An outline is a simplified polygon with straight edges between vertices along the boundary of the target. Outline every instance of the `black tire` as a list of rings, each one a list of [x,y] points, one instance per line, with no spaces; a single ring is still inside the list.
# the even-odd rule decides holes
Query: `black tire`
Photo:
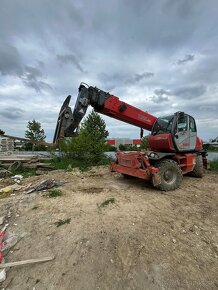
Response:
[[[202,178],[204,173],[203,160],[201,155],[198,155],[196,159],[196,163],[194,168],[192,172],[189,173],[189,177],[190,176],[198,178]]]
[[[22,167],[22,162],[20,161],[16,161],[12,163],[8,168],[9,171],[15,172]]]
[[[161,183],[155,187],[163,191],[168,191],[177,189],[180,185],[182,181],[183,177],[183,175],[182,171],[176,162],[172,160],[168,159],[166,159],[159,161],[157,164],[157,166],[159,170],[158,172],[161,180]]]

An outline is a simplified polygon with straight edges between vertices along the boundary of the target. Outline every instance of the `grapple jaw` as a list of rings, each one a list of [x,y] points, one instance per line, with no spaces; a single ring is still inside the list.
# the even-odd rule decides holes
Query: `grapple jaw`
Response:
[[[79,125],[86,112],[89,105],[88,93],[88,89],[83,85],[82,84],[79,88],[79,92],[73,112],[72,111],[70,106],[69,105],[71,98],[70,94],[64,101],[59,113],[56,127],[54,136],[53,141],[54,144],[58,145],[59,141],[66,137],[72,137],[76,135],[78,130]]]

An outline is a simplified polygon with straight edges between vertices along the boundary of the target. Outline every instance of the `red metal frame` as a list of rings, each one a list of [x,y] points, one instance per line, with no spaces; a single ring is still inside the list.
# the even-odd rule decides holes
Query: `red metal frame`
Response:
[[[159,172],[157,167],[151,166],[147,154],[144,152],[133,151],[131,152],[117,152],[116,156],[117,158],[116,162],[112,163],[110,168],[112,172],[117,172],[128,175],[133,176],[147,180],[151,180],[153,175]],[[184,174],[193,171],[194,167],[196,163],[196,159],[198,155],[197,153],[188,153],[186,154],[176,154],[171,158],[176,162],[177,162],[183,173]],[[207,168],[207,159],[203,157],[204,167]]]
[[[99,110],[99,112],[106,115],[119,120],[136,126],[145,129],[149,131],[151,131],[154,123],[156,121],[157,117],[154,116],[122,101],[120,101],[118,97],[112,95],[107,99],[105,100],[104,107],[103,109]]]
[[[152,175],[158,172],[158,168],[156,168],[150,165],[147,154],[144,152],[133,151],[131,152],[119,152],[116,154],[117,158],[117,161],[112,163],[110,167],[111,171],[118,172],[124,174],[133,176],[147,180],[150,180],[152,177]]]

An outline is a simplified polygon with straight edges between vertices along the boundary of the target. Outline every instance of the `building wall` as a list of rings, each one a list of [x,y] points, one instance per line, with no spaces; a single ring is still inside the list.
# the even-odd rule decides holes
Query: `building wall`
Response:
[[[210,144],[209,145],[217,148],[218,146],[218,137],[214,138],[216,139],[210,139],[208,143],[206,144]]]
[[[3,152],[14,151],[14,140],[10,139],[11,138],[5,137],[0,135],[0,152]]]
[[[141,143],[141,139],[133,139],[133,145],[139,145],[140,147]]]
[[[116,144],[115,139],[108,139],[107,142],[107,144],[114,146],[115,146],[115,142]]]

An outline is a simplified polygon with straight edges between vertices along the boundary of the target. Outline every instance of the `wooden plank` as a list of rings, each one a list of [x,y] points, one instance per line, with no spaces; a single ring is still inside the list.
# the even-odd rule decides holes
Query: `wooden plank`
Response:
[[[17,161],[29,161],[33,158],[29,157],[30,158],[26,157],[11,156],[10,157],[8,156],[0,156],[0,160],[3,161],[12,161],[10,162]]]
[[[47,257],[35,259],[24,260],[15,262],[12,262],[0,264],[0,269],[4,268],[17,266],[21,265],[32,264],[42,262],[50,261],[54,259],[54,256],[49,256],[51,257]]]

